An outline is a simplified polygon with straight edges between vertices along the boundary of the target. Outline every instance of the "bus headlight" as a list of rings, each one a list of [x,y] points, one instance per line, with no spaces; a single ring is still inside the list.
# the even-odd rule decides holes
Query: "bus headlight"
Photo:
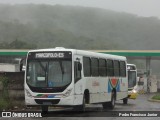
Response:
[[[133,89],[132,92],[133,93],[137,93],[137,91]]]
[[[72,90],[72,89],[73,88],[69,89],[64,93],[62,97],[68,97],[70,94]]]
[[[28,97],[32,97],[31,93],[26,89],[26,94]]]

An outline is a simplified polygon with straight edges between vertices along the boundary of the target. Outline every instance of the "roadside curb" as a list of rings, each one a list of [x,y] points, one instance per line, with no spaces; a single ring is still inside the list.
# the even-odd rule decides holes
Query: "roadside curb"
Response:
[[[156,102],[160,103],[160,100],[157,100],[150,98],[147,100],[151,102]]]

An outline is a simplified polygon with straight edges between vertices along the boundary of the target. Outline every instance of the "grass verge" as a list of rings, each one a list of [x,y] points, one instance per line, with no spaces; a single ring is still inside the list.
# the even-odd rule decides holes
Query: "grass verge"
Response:
[[[156,94],[158,95],[155,95],[151,98],[155,100],[160,100],[160,94]]]
[[[0,84],[1,84],[0,88],[1,86],[0,91],[0,110],[5,110],[10,108],[11,104],[10,100],[9,99],[8,87],[9,79],[8,78],[4,76],[0,76]]]
[[[2,97],[0,100],[0,110],[5,110],[10,108],[10,103],[4,99]]]

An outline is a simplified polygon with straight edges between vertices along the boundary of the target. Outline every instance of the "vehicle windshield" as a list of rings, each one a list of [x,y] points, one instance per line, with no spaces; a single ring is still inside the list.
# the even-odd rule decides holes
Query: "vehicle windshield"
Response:
[[[71,65],[71,61],[67,60],[29,60],[27,65],[27,69],[26,80],[27,84],[33,87],[62,87],[69,84],[71,81],[71,71],[72,73]]]
[[[131,88],[135,86],[136,84],[136,72],[134,71],[128,71],[128,88]]]

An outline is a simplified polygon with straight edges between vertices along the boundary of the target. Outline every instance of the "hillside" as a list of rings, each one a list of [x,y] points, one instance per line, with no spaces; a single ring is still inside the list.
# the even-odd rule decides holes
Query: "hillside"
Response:
[[[144,18],[146,17],[137,17],[139,16],[124,13],[120,13],[102,9],[95,8],[91,8],[76,6],[63,6],[57,5],[53,6],[47,5],[31,5],[0,5],[0,48],[6,48],[7,45],[12,43],[18,40],[19,41],[26,42],[23,48],[36,48],[45,48],[59,46],[63,46],[68,48],[89,49],[159,49],[160,39],[160,20],[154,17]]]

